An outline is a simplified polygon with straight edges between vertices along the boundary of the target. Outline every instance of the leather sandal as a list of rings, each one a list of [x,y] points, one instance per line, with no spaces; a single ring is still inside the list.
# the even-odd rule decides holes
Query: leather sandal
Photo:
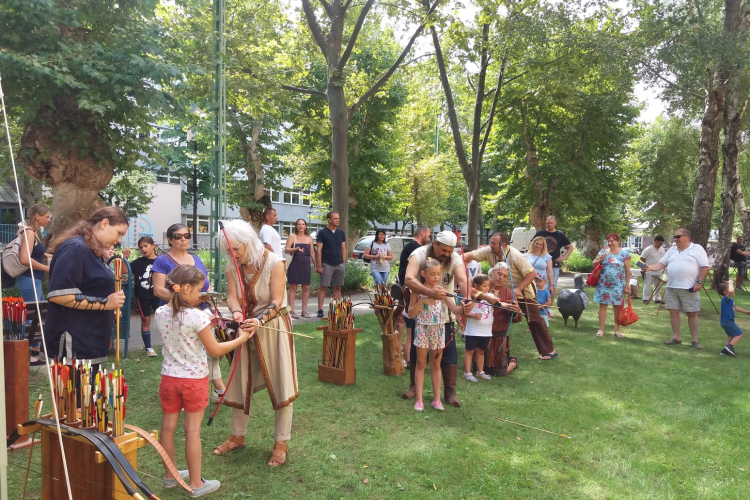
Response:
[[[272,454],[269,460],[268,465],[272,467],[277,467],[283,465],[286,461],[287,454],[288,450],[288,445],[284,442],[276,442],[273,449]]]
[[[232,435],[223,443],[214,447],[213,453],[214,455],[221,456],[226,454],[237,449],[245,447],[244,437],[240,437]]]

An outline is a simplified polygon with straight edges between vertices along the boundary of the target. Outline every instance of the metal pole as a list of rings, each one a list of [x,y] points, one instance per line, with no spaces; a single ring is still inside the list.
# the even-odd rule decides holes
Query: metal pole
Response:
[[[213,0],[213,22],[215,42],[214,57],[215,75],[213,89],[213,97],[211,105],[214,112],[214,139],[211,149],[213,156],[213,182],[211,206],[210,231],[210,246],[212,258],[213,280],[214,290],[223,291],[222,273],[223,267],[216,236],[217,235],[218,221],[226,217],[226,143],[225,139],[226,129],[226,89],[225,76],[226,66],[225,61],[226,43],[225,39],[226,9],[226,0]],[[193,221],[196,226],[198,221]]]

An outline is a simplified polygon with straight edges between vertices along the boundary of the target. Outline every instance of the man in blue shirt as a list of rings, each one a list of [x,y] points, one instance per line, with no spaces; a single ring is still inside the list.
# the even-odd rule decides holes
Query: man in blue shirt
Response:
[[[325,298],[325,291],[333,280],[334,294],[334,299],[339,300],[341,296],[341,287],[343,286],[345,273],[346,235],[343,230],[338,229],[340,222],[340,215],[336,212],[332,211],[327,214],[328,225],[318,231],[316,239],[317,255],[316,272],[321,275],[318,296],[318,308],[317,316],[322,319],[324,315],[322,308]]]

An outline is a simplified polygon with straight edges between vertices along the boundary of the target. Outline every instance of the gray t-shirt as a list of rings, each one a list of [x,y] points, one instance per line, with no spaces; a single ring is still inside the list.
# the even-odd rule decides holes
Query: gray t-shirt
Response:
[[[392,251],[391,247],[387,242],[383,244],[372,242],[370,248],[370,253],[373,257],[370,262],[370,270],[373,272],[390,272],[390,265],[389,261],[384,259],[381,264],[380,261],[379,256],[386,257],[388,253]]]

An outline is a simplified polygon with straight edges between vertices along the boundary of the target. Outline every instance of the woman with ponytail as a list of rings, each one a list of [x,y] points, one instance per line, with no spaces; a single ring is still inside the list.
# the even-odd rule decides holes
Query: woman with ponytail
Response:
[[[107,359],[110,338],[115,310],[123,306],[126,297],[122,291],[115,292],[115,279],[103,258],[109,248],[120,242],[128,228],[128,218],[123,211],[115,207],[106,207],[97,211],[88,219],[80,222],[53,241],[51,248],[53,255],[49,271],[48,311],[44,334],[50,358],[75,358],[91,360],[91,364],[96,367]]]
[[[42,289],[42,282],[45,272],[49,272],[49,266],[44,263],[46,250],[41,241],[40,234],[41,229],[47,226],[51,220],[51,211],[46,205],[37,204],[28,209],[26,220],[20,224],[19,233],[24,232],[19,251],[19,259],[21,264],[29,268],[26,272],[15,278],[15,283],[21,294],[22,299],[27,303],[44,300],[44,295]],[[40,365],[45,363],[34,356],[39,356],[39,342],[31,346],[32,356],[30,360],[30,365]]]

